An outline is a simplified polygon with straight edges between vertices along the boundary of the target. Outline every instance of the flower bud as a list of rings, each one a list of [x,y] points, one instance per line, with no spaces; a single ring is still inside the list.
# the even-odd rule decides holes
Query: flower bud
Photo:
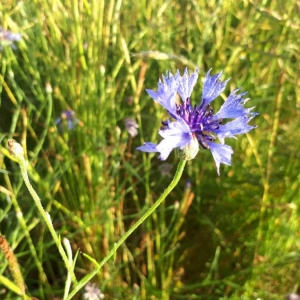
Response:
[[[24,150],[22,146],[14,140],[13,139],[9,139],[8,142],[8,147],[11,154],[13,156],[19,160],[23,158],[24,156]]]
[[[190,143],[186,145],[183,149],[178,151],[178,157],[183,160],[191,160],[196,157],[197,154],[199,150],[199,143],[196,137],[194,135]]]

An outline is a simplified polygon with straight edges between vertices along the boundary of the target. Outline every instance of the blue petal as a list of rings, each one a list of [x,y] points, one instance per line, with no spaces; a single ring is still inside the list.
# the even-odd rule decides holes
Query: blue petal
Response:
[[[57,118],[55,121],[55,123],[56,125],[60,123],[62,120],[62,118]]]
[[[159,130],[159,134],[164,138],[168,138],[167,137],[176,135],[179,136],[185,135],[189,136],[190,140],[192,138],[192,134],[190,129],[188,125],[185,122],[185,121],[178,116],[177,121],[175,122],[168,122],[168,128],[166,129]]]
[[[186,68],[183,75],[180,79],[180,84],[178,88],[178,93],[180,96],[183,102],[184,102],[190,97],[194,87],[197,81],[198,77],[198,67],[195,71],[191,76],[189,76],[188,69]]]
[[[160,130],[159,133],[164,139],[157,145],[149,142],[145,143],[144,145],[137,148],[137,150],[148,152],[159,152],[160,154],[159,158],[162,160],[166,160],[172,150],[176,148],[180,148],[181,149],[191,142],[192,138],[192,134],[187,124],[181,119],[176,122],[168,122],[168,128]]]
[[[146,89],[146,90],[150,97],[154,99],[156,101],[166,109],[175,115],[176,113],[176,95],[179,84],[180,76],[179,72],[178,70],[175,76],[173,76],[171,72],[167,72],[166,76],[167,77],[163,76],[163,81],[159,80],[158,87],[157,91],[156,92],[152,90],[148,89]]]
[[[228,165],[231,165],[231,156],[233,153],[233,151],[231,147],[227,145],[220,144],[209,142],[208,143],[209,147],[215,161],[217,169],[218,175],[220,175],[219,169],[220,167],[220,163]]]
[[[169,136],[168,138],[164,139],[158,144],[157,148],[160,153],[159,159],[164,160],[166,160],[169,155],[173,149],[178,148],[178,147],[182,148],[191,140],[186,136],[180,136],[176,135],[178,136]]]
[[[222,82],[220,80],[221,75],[222,77],[222,72],[219,73],[213,76],[210,76],[210,72],[211,70],[210,69],[206,75],[203,85],[202,94],[202,98],[201,107],[205,107],[207,105],[222,93],[223,89],[224,90],[229,79]]]
[[[166,160],[172,150],[179,147],[182,148],[190,141],[189,136],[182,134],[184,135],[170,135],[164,139],[157,145],[150,142],[148,142],[144,143],[144,145],[137,148],[136,149],[140,151],[147,152],[159,152],[160,154],[159,159],[164,160]]]
[[[145,152],[159,152],[156,147],[157,145],[153,143],[149,142],[145,142],[144,145],[136,148],[137,150]]]
[[[241,98],[247,93],[236,94],[238,93],[236,92],[240,90],[238,89],[237,89],[233,91],[232,92],[221,107],[219,111],[217,112],[213,118],[213,120],[219,119],[230,118],[235,118],[248,114],[254,107],[250,108],[246,108],[243,106],[248,99]]]
[[[12,41],[20,41],[22,37],[22,34],[17,33],[13,33],[9,32],[9,34],[7,36],[8,39]]]
[[[158,157],[162,160],[165,160],[169,155],[172,150],[179,147],[181,149],[183,149],[186,145],[190,143],[192,139],[192,134],[189,128],[185,122],[180,119],[176,122],[170,122],[167,129],[160,130],[159,133],[164,139],[158,144],[157,149],[160,153],[160,157]]]
[[[218,129],[213,131],[217,134],[217,135],[219,139],[223,142],[225,138],[229,137],[230,138],[234,137],[235,135],[242,134],[246,133],[255,128],[257,127],[255,126],[251,126],[247,124],[254,116],[249,116],[245,115],[238,118],[223,125],[220,125]]]
[[[72,130],[74,128],[75,124],[74,125],[74,120],[68,119],[67,122],[69,131],[70,130]]]

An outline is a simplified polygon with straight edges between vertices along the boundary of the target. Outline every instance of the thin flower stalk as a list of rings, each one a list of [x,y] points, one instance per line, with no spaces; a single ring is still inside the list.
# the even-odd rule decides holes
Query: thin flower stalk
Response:
[[[175,174],[173,179],[169,185],[162,194],[156,201],[148,210],[121,238],[114,246],[105,258],[98,264],[94,261],[97,265],[96,269],[92,272],[88,274],[79,282],[74,287],[72,291],[69,295],[67,299],[68,300],[75,296],[78,291],[82,288],[99,272],[106,262],[113,257],[115,257],[117,249],[121,246],[132,233],[152,214],[176,186],[181,178],[184,168],[186,164],[186,160],[180,160]]]
[[[17,160],[19,164],[22,176],[27,188],[31,195],[38,209],[48,228],[57,247],[61,255],[65,265],[68,271],[71,276],[73,282],[76,282],[76,278],[74,273],[72,264],[69,260],[62,246],[60,236],[58,236],[53,226],[50,215],[44,209],[41,203],[41,200],[32,186],[29,180],[27,169],[27,165],[24,156],[24,150],[22,146],[13,139],[8,139],[8,147],[10,152]]]

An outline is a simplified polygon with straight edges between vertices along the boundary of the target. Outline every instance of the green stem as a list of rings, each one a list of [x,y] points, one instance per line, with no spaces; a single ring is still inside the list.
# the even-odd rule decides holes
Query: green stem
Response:
[[[114,246],[107,256],[98,264],[96,269],[92,272],[84,277],[74,288],[70,294],[67,299],[70,299],[86,284],[98,273],[103,266],[110,258],[114,256],[117,250],[134,231],[149,217],[170,193],[178,183],[182,175],[186,162],[186,160],[180,160],[175,175],[173,179],[169,185],[162,194],[140,219],[136,222]]]
[[[65,265],[68,271],[72,278],[72,282],[76,282],[76,278],[73,270],[72,265],[69,261],[67,256],[61,244],[60,238],[54,229],[50,216],[44,209],[41,203],[41,200],[30,183],[27,171],[26,162],[24,156],[24,151],[21,145],[14,140],[10,139],[8,142],[8,146],[11,153],[17,160],[19,164],[22,176],[27,187],[40,213],[46,224],[61,255]]]
[[[73,8],[73,12],[75,23],[75,29],[77,41],[77,43],[80,59],[83,70],[87,70],[87,66],[84,54],[83,43],[81,31],[82,30],[82,26],[80,23],[80,16],[78,0],[73,0],[72,4]]]

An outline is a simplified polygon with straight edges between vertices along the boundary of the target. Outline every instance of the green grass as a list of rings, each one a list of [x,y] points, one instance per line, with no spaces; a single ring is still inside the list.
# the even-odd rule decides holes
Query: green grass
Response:
[[[231,77],[225,94],[238,87],[248,92],[250,106],[261,114],[252,121],[258,128],[229,142],[235,151],[232,166],[222,166],[219,178],[210,151],[200,151],[196,158],[188,163],[181,181],[155,213],[142,224],[93,279],[107,299],[284,299],[285,295],[298,290],[300,245],[299,232],[300,139],[299,126],[300,84],[299,80],[300,40],[300,7],[297,1],[168,1],[105,1],[101,0],[83,1],[11,1],[0,3],[0,23],[2,27],[23,34],[23,40],[16,42],[17,50],[6,47],[0,52],[0,130],[1,137],[0,172],[0,234],[5,236],[18,260],[27,287],[26,294],[41,299],[62,299],[67,275],[66,269],[48,231],[23,183],[18,165],[10,157],[7,150],[7,139],[13,137],[25,148],[30,171],[30,179],[51,217],[55,230],[70,241],[74,255],[79,251],[75,266],[75,274],[79,280],[94,270],[95,266],[83,253],[100,263],[128,229],[163,192],[172,179],[161,174],[161,163],[156,156],[139,152],[134,149],[145,141],[159,141],[158,130],[162,119],[167,117],[165,111],[152,102],[144,88],[155,89],[159,77],[168,70],[199,67],[201,79],[211,67],[213,74],[223,70],[223,79]],[[54,124],[65,109],[73,109],[79,121],[72,131]],[[19,299],[13,288],[0,278],[0,299]],[[124,120],[129,116],[139,123],[139,135],[132,139],[125,129]],[[0,251],[0,275],[14,282],[5,257]],[[200,79],[193,94],[194,103],[200,99],[202,85]],[[174,175],[178,159],[174,152],[168,159]],[[214,103],[216,110],[222,102],[221,98]],[[73,299],[82,299],[83,289]]]

